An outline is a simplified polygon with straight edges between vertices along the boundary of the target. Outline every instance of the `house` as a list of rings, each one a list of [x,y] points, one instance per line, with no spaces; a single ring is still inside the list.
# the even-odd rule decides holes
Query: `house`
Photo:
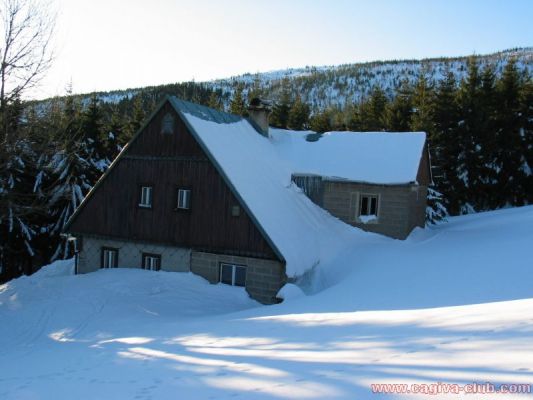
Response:
[[[294,132],[284,140],[296,142],[290,145],[280,146],[284,151],[283,157],[293,161],[293,181],[302,188],[312,201],[343,221],[364,230],[378,233],[399,239],[405,239],[415,227],[424,227],[427,202],[427,188],[431,180],[429,157],[424,133],[344,132],[333,132],[322,135],[307,134],[305,141],[300,137],[301,133]]]
[[[360,133],[334,132],[321,135],[310,132],[297,132],[268,128],[268,105],[258,100],[251,101],[249,119],[169,97],[154,112],[89,193],[64,228],[78,242],[77,273],[86,273],[102,268],[127,267],[172,271],[190,271],[212,282],[245,287],[250,296],[265,304],[277,302],[276,294],[286,282],[301,276],[318,264],[326,249],[335,249],[340,238],[360,233],[346,224],[404,239],[415,226],[423,226],[429,173],[425,133]]]

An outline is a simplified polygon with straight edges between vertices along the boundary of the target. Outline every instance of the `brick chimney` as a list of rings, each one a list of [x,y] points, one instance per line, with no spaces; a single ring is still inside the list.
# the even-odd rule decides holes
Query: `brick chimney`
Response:
[[[271,105],[269,101],[263,100],[259,98],[254,98],[250,101],[248,109],[249,118],[258,132],[264,136],[269,138],[269,115],[271,111]]]

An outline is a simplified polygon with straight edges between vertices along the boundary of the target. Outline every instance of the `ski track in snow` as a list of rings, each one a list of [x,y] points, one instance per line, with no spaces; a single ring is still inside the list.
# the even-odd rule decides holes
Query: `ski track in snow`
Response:
[[[425,398],[429,395],[404,395],[390,396],[371,394],[371,383],[533,383],[533,293],[530,245],[533,241],[533,206],[453,218],[447,224],[415,232],[405,241],[369,239],[367,247],[354,244],[353,250],[344,252],[330,265],[321,265],[315,270],[308,291],[316,291],[312,296],[297,296],[275,306],[262,306],[247,297],[243,289],[210,284],[193,274],[118,269],[71,277],[72,261],[58,262],[29,277],[22,277],[0,287],[0,400],[46,399],[334,399]],[[531,397],[511,394],[473,395],[440,394],[432,397],[442,399],[519,399]]]

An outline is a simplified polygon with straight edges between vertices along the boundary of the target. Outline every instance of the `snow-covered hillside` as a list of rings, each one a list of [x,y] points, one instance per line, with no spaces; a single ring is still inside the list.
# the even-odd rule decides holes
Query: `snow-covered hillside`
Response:
[[[314,110],[338,106],[342,108],[348,103],[357,103],[363,98],[368,97],[375,86],[379,86],[391,97],[404,79],[414,83],[422,71],[429,81],[437,82],[444,78],[447,72],[447,67],[455,75],[457,82],[466,77],[468,71],[467,64],[468,57],[457,57],[417,60],[396,60],[349,64],[334,66],[309,67],[243,75],[204,83],[208,87],[219,89],[224,93],[232,93],[237,84],[243,84],[247,90],[251,90],[254,85],[260,84],[266,97],[278,100],[281,96],[283,78],[287,78],[295,93],[299,94],[304,102],[308,103]],[[533,73],[533,48],[524,48],[504,51],[487,55],[476,55],[477,60],[481,67],[488,65],[494,66],[495,75],[500,76],[504,67],[511,58],[516,59],[519,69]]]
[[[293,91],[315,110],[333,106],[343,107],[348,103],[356,103],[362,98],[367,97],[375,86],[380,86],[389,96],[393,96],[394,92],[404,79],[414,82],[422,70],[430,81],[437,82],[443,78],[448,68],[453,72],[458,82],[467,74],[467,57],[455,57],[453,58],[439,58],[419,60],[396,60],[349,64],[334,66],[307,66],[303,68],[292,68],[276,71],[252,73],[199,83],[209,89],[220,90],[226,109],[237,86],[242,85],[245,93],[260,85],[264,96],[274,100],[279,100],[281,96],[283,79],[287,78]],[[511,58],[516,58],[519,69],[533,74],[533,48],[521,48],[485,55],[475,55],[481,67],[489,64],[493,66],[498,77],[501,73],[504,67]],[[100,99],[105,102],[116,103],[125,98],[130,98],[136,94],[145,91],[166,93],[168,84],[160,86],[108,92],[99,94]]]
[[[124,269],[109,270],[73,277],[71,261],[56,263],[29,277],[20,278],[0,287],[0,399],[221,399],[225,398],[266,399],[342,398],[351,399],[396,398],[427,398],[427,394],[373,395],[372,384],[416,384],[439,393],[432,398],[506,399],[527,397],[514,394],[443,394],[442,390],[458,390],[471,382],[496,384],[531,384],[533,375],[533,267],[530,256],[533,239],[533,206],[453,218],[448,223],[429,229],[416,231],[405,242],[368,235],[328,265],[321,265],[303,284],[308,296],[290,296],[282,305],[262,306],[248,298],[243,289],[209,284],[195,275]],[[396,390],[413,390],[413,386],[396,386]]]
[[[454,57],[450,58],[436,58],[420,60],[394,60],[326,66],[308,66],[301,68],[290,68],[282,70],[252,73],[204,82],[196,83],[208,89],[220,91],[222,101],[227,109],[236,88],[242,84],[245,94],[253,90],[255,86],[260,86],[264,97],[274,100],[281,99],[283,79],[287,78],[292,91],[297,94],[315,111],[330,107],[343,107],[348,103],[355,103],[369,95],[375,86],[380,86],[391,98],[404,79],[414,83],[420,72],[424,72],[429,81],[437,82],[444,77],[448,68],[455,76],[458,82],[467,75],[467,57]],[[486,55],[475,55],[481,67],[491,64],[497,77],[501,75],[504,67],[511,58],[516,59],[519,70],[533,73],[533,47],[501,51]],[[121,90],[98,93],[98,97],[105,103],[118,103],[122,100],[129,99],[140,93],[150,93],[155,98],[159,98],[164,94],[179,94],[172,89],[175,84],[164,84],[159,86]],[[87,104],[90,100],[90,95],[81,95],[82,103]]]

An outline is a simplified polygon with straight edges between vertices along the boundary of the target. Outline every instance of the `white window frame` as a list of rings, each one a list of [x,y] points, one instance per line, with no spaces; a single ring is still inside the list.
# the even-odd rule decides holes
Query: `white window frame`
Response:
[[[222,271],[224,267],[231,267],[232,271],[231,286],[245,287],[246,283],[246,266],[244,265],[235,264],[227,263],[220,263],[219,270],[219,282],[221,283],[230,285],[229,283],[223,282],[222,281]],[[241,286],[236,284],[235,280],[237,268],[243,268],[245,271],[245,280],[244,285]]]
[[[141,195],[139,203],[139,207],[146,208],[152,208],[153,200],[153,187],[151,186],[141,186]]]
[[[375,221],[368,221],[371,222],[376,223],[379,218],[379,211],[381,202],[380,195],[375,193],[362,193],[358,196],[359,198],[359,202],[357,210],[357,215],[359,219],[362,216],[368,216],[375,215],[376,219]],[[376,205],[375,214],[370,214],[371,208],[371,201],[372,197],[376,199]],[[367,210],[365,210],[365,213],[362,212],[363,202],[363,198],[367,198]]]
[[[102,263],[101,268],[103,269],[112,268],[116,268],[118,265],[118,249],[113,248],[103,247],[102,250]]]
[[[191,189],[182,188],[178,188],[178,192],[177,209],[188,210],[192,209],[191,208]]]
[[[151,254],[143,253],[142,256],[142,263],[141,267],[144,269],[154,271],[159,271],[161,268],[161,256],[157,254]]]

